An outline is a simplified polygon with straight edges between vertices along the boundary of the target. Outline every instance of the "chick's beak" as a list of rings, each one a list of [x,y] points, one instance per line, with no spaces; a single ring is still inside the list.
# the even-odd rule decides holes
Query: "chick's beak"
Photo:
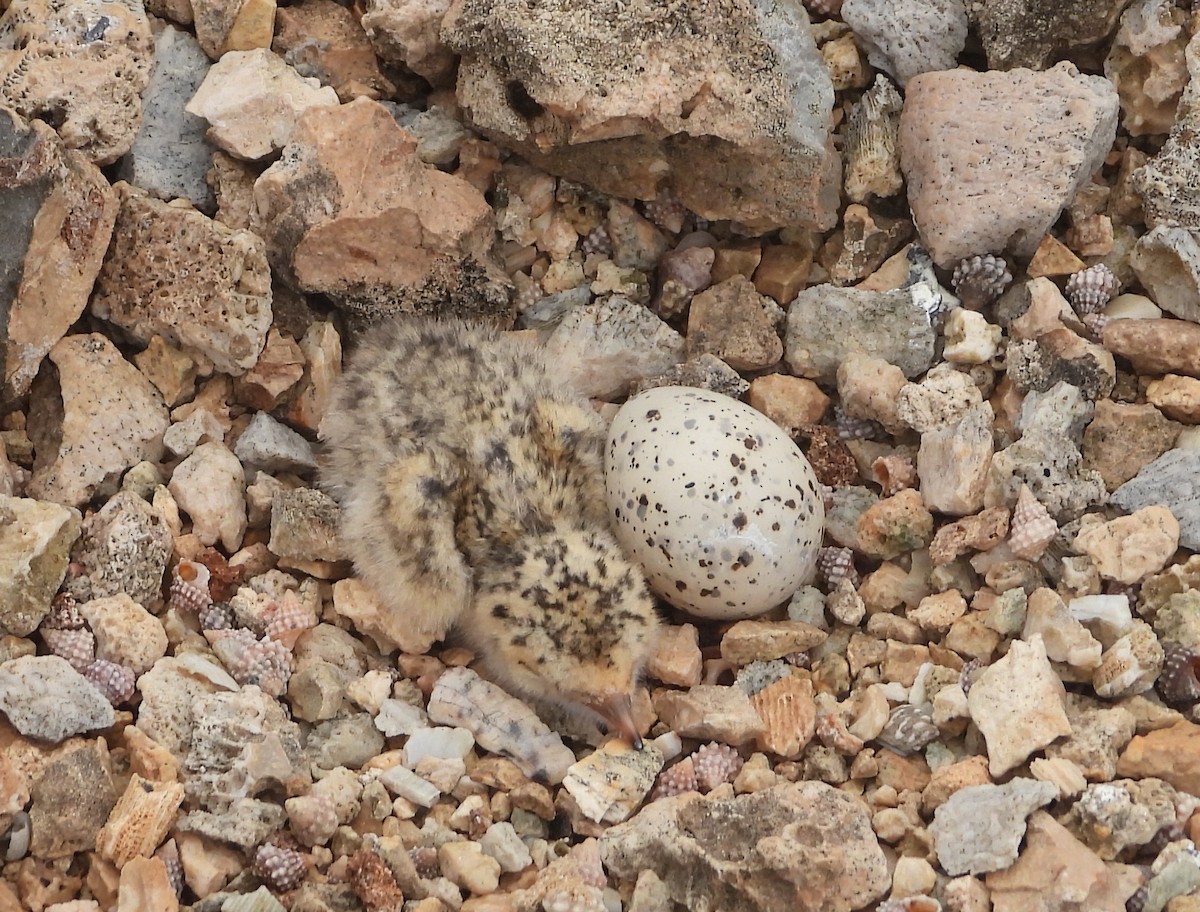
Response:
[[[590,707],[603,717],[612,727],[616,731],[629,741],[635,749],[642,750],[643,742],[634,718],[630,694],[612,694],[597,699],[591,703]]]

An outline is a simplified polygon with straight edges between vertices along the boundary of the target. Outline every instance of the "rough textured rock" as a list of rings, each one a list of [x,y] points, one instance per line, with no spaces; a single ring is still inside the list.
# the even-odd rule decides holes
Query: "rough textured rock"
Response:
[[[81,515],[73,508],[28,499],[0,496],[0,634],[23,637],[35,630],[50,609],[51,601],[66,573],[71,546],[79,535]]]
[[[338,540],[339,509],[336,501],[321,491],[309,488],[277,492],[272,499],[270,550],[281,557],[299,561],[335,561],[345,559],[345,553]]]
[[[595,303],[575,308],[566,315],[545,341],[545,352],[550,363],[561,365],[574,387],[583,395],[609,400],[624,397],[637,382],[663,373],[685,360],[685,339],[646,308],[618,295],[612,295]]]
[[[952,69],[965,46],[968,29],[968,18],[962,0],[845,0],[841,11],[843,20],[852,28],[857,39],[864,44],[871,64],[885,71],[903,87],[912,77],[924,72]]]
[[[1118,108],[1117,93],[1104,77],[1082,75],[1067,63],[1042,73],[1025,71],[979,73],[963,69],[918,75],[908,84],[900,129],[901,158],[914,220],[924,244],[939,266],[952,267],[965,257],[1007,250],[1030,257],[1063,209],[1100,166],[1115,137]]]
[[[63,658],[48,656],[23,656],[0,664],[0,708],[17,731],[26,736],[55,743],[75,734],[110,727],[115,719],[114,709],[107,699]]]
[[[1182,429],[1181,425],[1164,417],[1160,411],[1151,404],[1125,404],[1104,399],[1097,401],[1093,419],[1085,429],[1081,448],[1084,468],[1098,472],[1110,492],[1132,478],[1146,465],[1165,453],[1173,447]]]
[[[276,10],[276,0],[190,0],[194,18],[195,31],[200,44],[208,55],[217,60],[230,52],[270,47]]]
[[[444,310],[445,273],[459,268],[458,282],[467,282],[472,275],[486,279],[494,270],[488,255],[493,235],[492,211],[480,192],[463,180],[426,165],[419,159],[415,137],[397,126],[385,107],[364,97],[337,108],[312,110],[299,119],[287,154],[256,181],[254,226],[266,239],[274,268],[304,292],[330,295],[344,309],[376,319],[398,312]]]
[[[1110,861],[1129,856],[1151,841],[1160,830],[1176,824],[1176,805],[1181,802],[1175,790],[1161,780],[1148,779],[1108,781],[1089,786],[1060,821],[1104,860]]]
[[[458,76],[458,96],[474,127],[542,169],[586,183],[619,198],[653,199],[666,190],[691,210],[709,219],[734,219],[759,229],[790,224],[825,229],[834,225],[840,160],[830,143],[828,115],[834,98],[827,67],[812,38],[807,15],[800,6],[729,0],[702,6],[679,6],[663,17],[652,7],[632,4],[598,15],[589,0],[554,0],[533,16],[516,0],[456,0],[446,16],[441,37],[463,57]]]
[[[149,607],[160,603],[163,577],[172,549],[172,534],[162,515],[133,491],[121,491],[84,522],[81,541],[71,557],[79,564],[79,574],[71,583],[71,593],[81,601],[124,593],[139,604]]]
[[[745,277],[735,276],[696,295],[692,300],[688,314],[687,345],[687,358],[695,358],[706,353],[715,355],[738,371],[760,370],[773,366],[783,355],[783,346],[776,330],[774,315],[780,312],[774,302],[757,292],[753,284]]]
[[[1179,448],[1170,450],[1143,467],[1136,476],[1119,487],[1112,495],[1112,503],[1129,512],[1156,505],[1166,505],[1179,523],[1179,544],[1193,551],[1200,550],[1200,492],[1196,487],[1195,480],[1200,472],[1200,450]]]
[[[922,435],[916,463],[921,480],[921,494],[928,509],[959,516],[975,513],[983,506],[986,482],[993,455],[992,423],[994,418],[990,403],[980,403],[972,407],[958,422],[926,431]]]
[[[97,657],[130,668],[137,676],[145,673],[165,654],[168,646],[167,635],[161,622],[127,595],[123,593],[111,597],[94,599],[80,605],[78,611],[95,636]]]
[[[1197,138],[1197,126],[1200,122],[1200,88],[1196,77],[1200,70],[1200,43],[1189,41],[1184,53],[1189,81],[1177,108],[1168,138],[1156,155],[1133,173],[1130,182],[1133,190],[1140,198],[1147,226],[1151,228],[1162,226],[1200,228],[1200,194],[1197,190],[1197,179],[1200,174],[1200,142]]]
[[[167,205],[126,184],[116,184],[121,206],[114,232],[115,241],[99,275],[91,312],[116,324],[144,344],[159,334],[203,365],[211,364],[219,371],[239,376],[255,364],[272,321],[270,275],[261,239],[245,230],[231,230],[198,212]]]
[[[365,13],[362,17],[362,25],[380,58],[390,63],[403,65],[436,86],[452,85],[454,79],[457,57],[441,40],[440,32],[441,24],[450,5],[450,0],[367,0]]]
[[[374,98],[395,96],[397,90],[381,72],[379,59],[359,19],[361,12],[354,12],[330,0],[307,0],[301,3],[284,7],[278,11],[276,33],[271,48],[304,76],[314,77],[337,91],[339,99],[346,103],[359,95]]]
[[[993,776],[999,776],[1020,765],[1032,753],[1043,748],[1060,736],[1071,734],[1071,727],[1064,708],[1065,688],[1050,664],[1041,637],[1035,635],[1030,642],[1014,640],[1007,654],[984,670],[972,684],[968,697],[970,716],[984,736],[988,748],[989,770]]]
[[[1174,123],[1178,101],[1189,79],[1184,57],[1189,37],[1186,12],[1165,0],[1136,0],[1123,13],[1120,26],[1104,63],[1104,74],[1114,83],[1121,97],[1123,126],[1134,136],[1168,133]]]
[[[140,462],[157,460],[163,453],[162,438],[169,420],[160,394],[135,367],[127,362],[108,339],[96,333],[64,337],[51,350],[48,357],[56,370],[41,372],[31,391],[30,428],[37,453],[29,491],[30,495],[78,507],[102,490],[115,489],[121,473]]]
[[[872,831],[866,807],[859,800],[822,783],[806,781],[730,798],[679,797],[653,802],[630,821],[608,829],[599,842],[604,865],[619,877],[632,880],[649,867],[668,887],[673,900],[696,912],[846,912],[864,907],[884,894],[890,884],[884,856]]]
[[[978,6],[977,25],[986,52],[989,68],[1006,70],[1019,67],[1041,70],[1072,53],[1098,43],[1111,34],[1129,0],[986,0]]]
[[[282,471],[303,472],[315,470],[317,465],[312,445],[295,431],[273,418],[265,410],[256,413],[244,432],[239,436],[234,449],[235,454],[243,463],[272,472]]]
[[[851,110],[845,127],[844,152],[846,160],[844,186],[847,194],[852,201],[862,203],[871,196],[889,197],[898,192],[903,185],[900,163],[898,139],[899,117],[904,103],[895,87],[882,74],[878,74],[873,84]]]
[[[67,746],[48,763],[30,790],[31,803],[30,810],[33,837],[30,847],[31,854],[45,858],[65,858],[76,852],[94,851],[97,834],[105,823],[117,798],[108,751],[103,740],[98,738],[90,741],[76,741]]]
[[[930,312],[940,299],[939,292],[920,282],[905,288],[887,292],[876,292],[822,285],[811,287],[801,292],[788,308],[785,339],[785,360],[793,373],[815,380],[835,382],[839,364],[852,355],[861,354],[897,365],[909,379],[925,372],[933,361],[935,333]]]
[[[1081,389],[1088,399],[1094,400],[1106,397],[1112,391],[1116,377],[1116,369],[1112,355],[1100,345],[1086,340],[1064,326],[1039,334],[1035,339],[1010,342],[1006,352],[1008,376],[1018,390],[1044,392],[1061,383],[1066,383]]]
[[[1024,836],[1026,818],[1034,811],[1057,798],[1057,789],[1053,784],[1024,778],[1016,778],[1003,785],[975,785],[958,790],[936,809],[930,829],[940,866],[951,875],[978,874],[1006,869],[1017,859],[1019,846]]]
[[[985,882],[991,893],[992,912],[1124,912],[1126,898],[1131,893],[1097,855],[1045,812],[1038,811],[1029,819],[1025,849],[1014,865],[1005,870],[988,873]]]
[[[14,0],[0,19],[0,102],[28,118],[58,124],[57,130],[68,148],[80,150],[94,164],[108,165],[127,152],[137,132],[154,49],[150,25],[142,4],[111,0],[71,3],[60,0]]]
[[[240,159],[258,160],[278,152],[291,141],[302,114],[309,109],[335,106],[339,103],[336,92],[331,87],[322,87],[318,80],[301,76],[278,56],[265,49],[231,52],[211,67],[198,90],[186,106],[187,113],[204,118],[210,125],[208,136],[214,144]]]
[[[0,390],[0,402],[25,395],[45,355],[82,313],[109,242],[116,213],[116,199],[100,170],[78,152],[66,149],[57,134],[42,121],[26,121],[6,109],[0,110],[0,234],[7,240],[0,252]]]
[[[1102,577],[1126,584],[1137,583],[1145,577],[1162,569],[1174,555],[1179,543],[1180,525],[1167,507],[1159,505],[1142,508],[1128,516],[1119,517],[1108,522],[1093,523],[1083,528],[1075,539],[1073,549],[1089,556]]]
[[[182,198],[209,214],[215,209],[215,197],[205,178],[210,167],[213,148],[205,137],[207,125],[204,119],[184,110],[209,71],[210,61],[194,38],[189,33],[167,26],[156,37],[153,67],[143,101],[143,115],[138,133],[127,156],[122,160],[119,177],[163,200]]]

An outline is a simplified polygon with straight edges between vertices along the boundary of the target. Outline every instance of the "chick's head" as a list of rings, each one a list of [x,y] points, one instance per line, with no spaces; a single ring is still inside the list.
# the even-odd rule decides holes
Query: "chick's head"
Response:
[[[660,624],[641,571],[626,559],[615,540],[606,532],[558,529],[525,537],[496,556],[477,573],[474,620],[470,627],[478,651],[494,677],[516,691],[532,697],[599,714],[607,724],[640,747],[640,740],[631,712],[631,696],[655,644]]]

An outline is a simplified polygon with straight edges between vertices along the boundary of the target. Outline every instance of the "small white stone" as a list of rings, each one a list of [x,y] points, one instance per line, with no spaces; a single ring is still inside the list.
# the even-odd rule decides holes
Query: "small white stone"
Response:
[[[532,864],[532,857],[528,848],[518,835],[511,823],[504,821],[493,823],[478,841],[484,852],[498,862],[503,873],[517,873]]]
[[[380,774],[378,780],[392,794],[406,799],[427,809],[435,804],[441,793],[438,788],[404,766],[396,765]]]
[[[438,851],[438,862],[443,873],[450,881],[476,895],[484,895],[494,892],[498,887],[501,868],[497,861],[484,853],[480,845],[474,842],[461,841],[442,844]]]
[[[947,317],[944,325],[945,345],[943,354],[946,360],[954,364],[965,365],[975,365],[985,363],[995,357],[999,350],[1003,332],[1000,326],[989,324],[981,313],[964,308],[955,308]]]
[[[570,767],[562,785],[575,799],[582,813],[590,819],[599,822],[618,823],[627,819],[641,803],[652,786],[664,763],[662,756],[653,747],[645,746],[640,752],[621,741],[613,740],[606,743],[602,748]]]
[[[163,435],[163,444],[173,454],[178,457],[185,457],[191,454],[203,440],[224,442],[224,430],[218,420],[207,408],[196,408],[187,418],[171,425]]]
[[[432,757],[442,759],[464,759],[475,746],[475,737],[467,729],[438,726],[421,728],[412,733],[405,745],[406,765],[414,769],[423,757]]]
[[[428,717],[421,708],[397,699],[387,699],[380,704],[379,711],[374,720],[376,728],[387,737],[394,737],[400,735],[411,735],[416,731],[429,725]]]
[[[1104,309],[1103,314],[1108,317],[1114,319],[1134,318],[1139,319],[1157,319],[1162,317],[1162,310],[1148,297],[1141,295],[1129,293],[1124,293],[1113,298]]]
[[[1132,613],[1128,598],[1124,595],[1089,595],[1072,599],[1067,606],[1073,618],[1087,626],[1106,648],[1110,647],[1115,641],[1129,630],[1133,621]]]
[[[372,670],[348,684],[346,688],[346,696],[360,707],[374,715],[378,714],[384,702],[388,701],[392,686],[392,677],[388,672],[381,670]]]
[[[240,546],[247,524],[244,471],[238,458],[221,443],[215,441],[202,444],[175,469],[168,488],[181,509],[192,519],[193,532],[203,545],[214,545],[219,539],[227,552],[236,551]]]

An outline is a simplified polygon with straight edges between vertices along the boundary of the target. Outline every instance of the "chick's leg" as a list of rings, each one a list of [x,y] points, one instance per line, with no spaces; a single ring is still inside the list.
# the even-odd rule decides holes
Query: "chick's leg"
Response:
[[[357,556],[356,567],[363,579],[374,589],[386,607],[399,614],[404,623],[393,626],[406,634],[405,642],[398,643],[405,651],[424,652],[458,620],[471,598],[473,588],[472,575],[455,543],[457,477],[450,464],[425,451],[387,464],[377,484],[360,487],[344,506],[342,535],[351,552]]]

